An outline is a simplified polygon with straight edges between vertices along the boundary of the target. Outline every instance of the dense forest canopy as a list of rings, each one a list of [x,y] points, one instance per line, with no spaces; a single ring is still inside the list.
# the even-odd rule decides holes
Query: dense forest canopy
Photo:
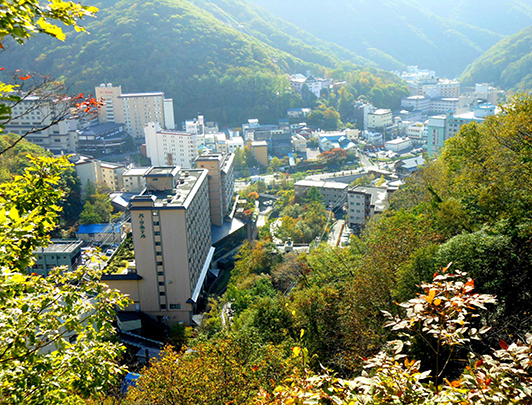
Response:
[[[498,86],[506,90],[525,92],[529,91],[532,86],[532,27],[528,27],[513,35],[502,40],[496,44],[466,68],[460,79],[466,84],[472,85],[485,82]]]

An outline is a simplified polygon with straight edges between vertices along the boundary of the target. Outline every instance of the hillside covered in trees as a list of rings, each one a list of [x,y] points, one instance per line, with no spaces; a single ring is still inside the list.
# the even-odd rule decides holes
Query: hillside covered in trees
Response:
[[[137,389],[132,390],[125,403],[163,403],[171,397],[174,403],[223,404],[227,402],[273,404],[304,404],[465,403],[505,403],[506,399],[529,405],[531,396],[532,310],[532,98],[524,96],[511,100],[500,115],[487,118],[484,123],[464,126],[458,135],[448,141],[441,155],[408,179],[405,185],[393,195],[391,208],[371,222],[360,236],[353,238],[349,247],[336,249],[323,244],[307,254],[282,254],[270,243],[268,232],[261,232],[262,240],[241,248],[226,292],[221,298],[213,297],[201,328],[188,344],[192,350],[178,352],[168,349],[161,360],[144,370]],[[296,206],[292,194],[283,190],[282,204]]]
[[[401,86],[393,75],[373,68],[363,68],[361,64],[372,65],[350,51],[317,39],[290,25],[237,1],[216,1],[157,0],[143,4],[132,0],[111,1],[105,0],[95,4],[101,9],[97,17],[84,24],[90,35],[67,32],[65,41],[60,43],[44,36],[37,38],[23,46],[6,43],[3,66],[7,70],[37,71],[64,81],[74,91],[92,93],[97,84],[111,82],[127,92],[162,91],[174,100],[177,122],[196,116],[199,111],[222,125],[238,126],[250,118],[258,118],[264,122],[274,122],[285,114],[286,107],[301,107],[302,97],[289,86],[288,74],[310,72],[322,76],[338,68],[355,75],[365,74],[371,78],[372,86],[382,87],[391,84]],[[398,104],[400,100],[395,94],[385,104]],[[358,95],[369,93],[365,88]]]
[[[250,0],[255,4],[290,22],[320,38],[340,45],[377,64],[381,68],[391,70],[401,70],[404,65],[415,65],[436,70],[439,76],[452,78],[457,77],[475,58],[479,57],[492,46],[507,35],[511,35],[532,24],[532,3],[528,0],[511,0],[503,2],[496,0],[481,1],[477,0],[460,1],[428,0],[399,0],[391,2],[384,0],[367,1],[361,0],[335,0],[324,3],[318,0],[295,0],[291,1],[277,0]]]
[[[461,77],[462,82],[466,84],[471,84],[484,82],[491,83],[504,89],[516,92],[524,92],[529,91],[532,86],[532,27],[528,27],[513,35],[502,40],[496,44],[466,68]]]

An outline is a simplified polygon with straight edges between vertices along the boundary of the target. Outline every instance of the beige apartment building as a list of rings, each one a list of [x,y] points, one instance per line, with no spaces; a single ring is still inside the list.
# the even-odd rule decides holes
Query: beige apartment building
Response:
[[[114,86],[110,83],[106,84],[102,84],[95,88],[96,99],[104,101],[104,105],[100,111],[99,120],[100,124],[109,122],[122,123],[126,125],[127,132],[135,139],[144,139],[144,125],[150,122],[156,122],[163,128],[174,129],[175,125],[173,107],[173,100],[165,98],[164,92],[134,93],[122,93],[121,86]]]
[[[147,187],[140,195],[133,197],[130,206],[136,266],[136,273],[106,275],[103,279],[111,288],[116,288],[129,295],[134,302],[135,308],[169,323],[182,322],[190,324],[206,278],[215,249],[211,245],[211,232],[208,181],[208,171],[204,169],[186,171],[170,167],[153,167],[145,176]]]
[[[209,172],[209,191],[210,199],[211,221],[214,225],[223,226],[224,217],[228,215],[232,205],[232,200],[234,192],[234,154],[230,153],[223,154],[218,153],[216,154],[206,154],[197,157],[195,161],[198,169],[207,169]]]
[[[86,187],[88,181],[94,184],[98,183],[102,183],[108,186],[113,191],[120,191],[123,187],[123,181],[122,176],[126,169],[123,165],[108,162],[104,162],[87,155],[75,154],[69,159],[71,163],[73,163],[77,174],[80,179],[82,190]]]

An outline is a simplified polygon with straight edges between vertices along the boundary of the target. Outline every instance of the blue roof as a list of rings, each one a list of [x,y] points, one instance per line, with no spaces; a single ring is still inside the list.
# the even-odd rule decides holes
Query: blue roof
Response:
[[[121,228],[120,224],[112,224],[105,223],[101,224],[80,225],[79,230],[75,234],[88,234],[109,233],[120,233]]]

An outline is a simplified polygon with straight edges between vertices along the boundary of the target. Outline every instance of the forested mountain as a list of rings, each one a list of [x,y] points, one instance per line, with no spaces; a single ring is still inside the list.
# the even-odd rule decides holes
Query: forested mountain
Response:
[[[364,57],[378,63],[379,67],[386,69],[397,69],[398,63],[435,69],[439,75],[453,77],[459,75],[465,67],[507,34],[512,34],[525,27],[532,24],[532,2],[528,0],[512,0],[505,2],[490,0],[486,1],[402,0],[393,1],[377,0],[371,2],[360,0],[336,0],[325,3],[317,0],[299,1],[267,0],[250,0],[256,4],[321,38],[339,44]]]
[[[97,84],[110,82],[121,86],[124,92],[161,91],[173,98],[177,121],[195,116],[199,111],[222,125],[239,125],[254,116],[264,122],[274,122],[284,114],[286,108],[302,106],[301,96],[290,89],[287,74],[308,71],[320,75],[341,66],[345,72],[357,71],[361,67],[355,63],[370,63],[341,47],[318,40],[298,29],[236,1],[215,1],[158,0],[147,3],[139,3],[132,0],[111,1],[103,0],[96,4],[100,9],[97,18],[85,24],[90,36],[72,31],[67,33],[66,41],[62,44],[49,38],[39,37],[22,47],[8,45],[1,64],[7,70],[34,70],[64,80],[75,91],[92,93]],[[398,82],[394,75],[372,69],[372,85]]]
[[[507,90],[520,91],[529,91],[532,86],[532,26],[521,31],[516,34],[502,40],[492,47],[484,54],[469,65],[462,75],[461,80],[466,84],[472,84],[482,82],[488,82]]]

